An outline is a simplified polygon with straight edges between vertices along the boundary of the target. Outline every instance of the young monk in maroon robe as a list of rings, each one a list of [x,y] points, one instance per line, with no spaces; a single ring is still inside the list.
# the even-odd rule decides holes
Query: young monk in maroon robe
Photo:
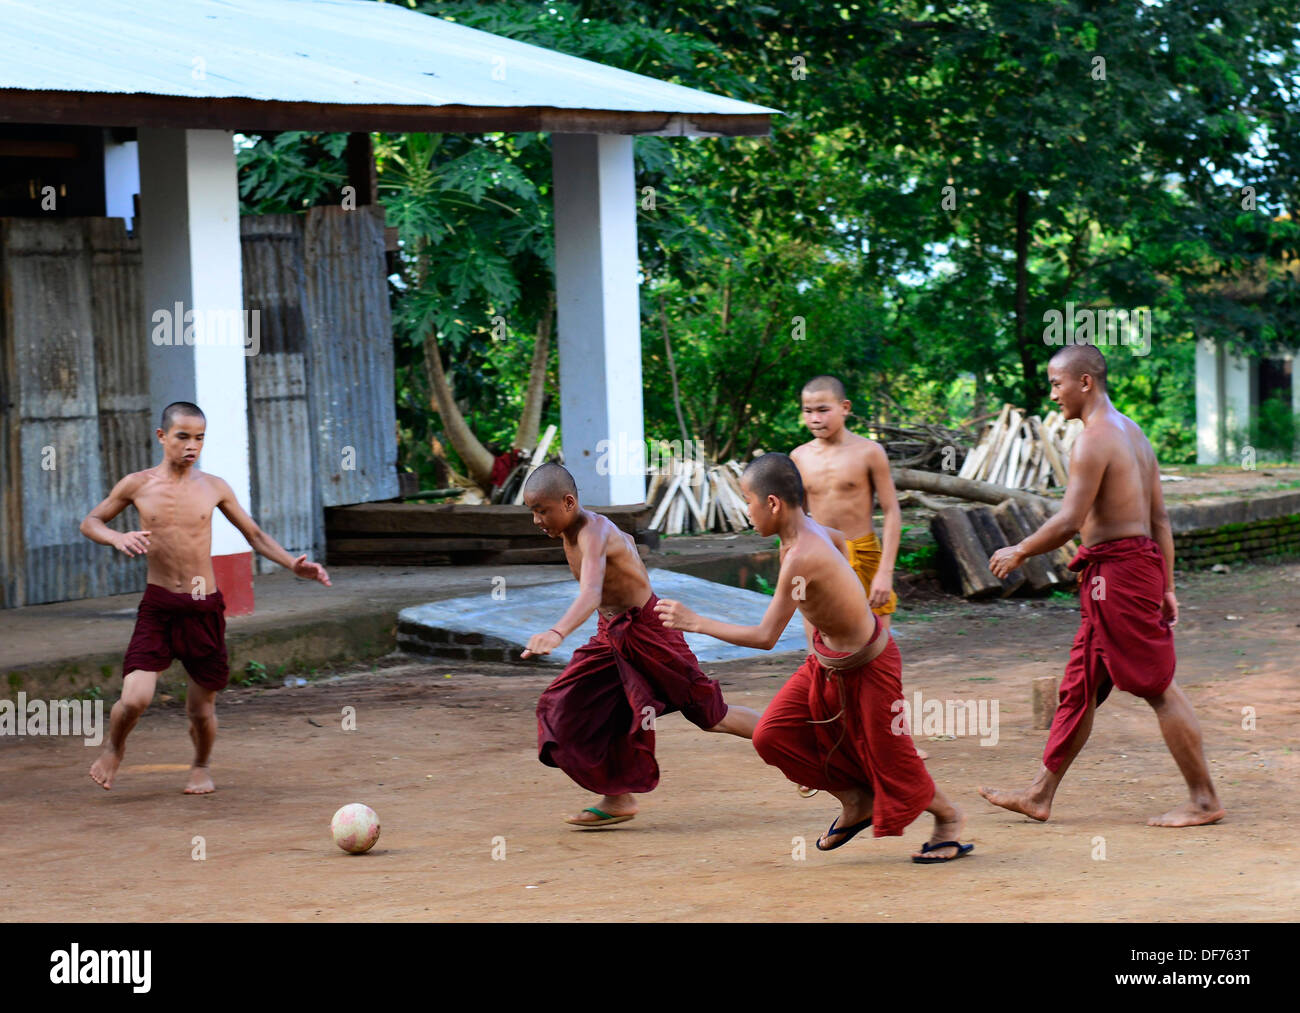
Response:
[[[544,764],[562,769],[579,785],[603,797],[565,821],[586,830],[628,821],[639,811],[634,795],[652,792],[660,778],[655,753],[655,718],[678,710],[700,729],[751,738],[759,715],[748,708],[727,705],[716,681],[706,678],[681,634],[662,625],[653,608],[658,601],[632,539],[606,518],[581,507],[572,475],[562,465],[547,463],[535,470],[525,485],[524,500],[533,512],[535,522],[548,536],[562,538],[568,564],[580,584],[578,597],[553,627],[530,638],[522,657],[548,654],[599,609],[597,633],[575,652],[567,668],[540,697],[537,707],[539,758]]]
[[[801,474],[787,455],[768,452],[751,463],[740,480],[752,522],[760,535],[780,535],[780,573],[772,602],[758,626],[739,626],[702,618],[677,601],[661,600],[655,610],[672,629],[704,633],[741,646],[772,649],[797,608],[813,628],[813,651],[765,710],[752,737],[758,754],[797,784],[827,790],[841,802],[843,809],[817,843],[818,850],[833,851],[870,826],[876,837],[899,836],[923,811],[934,814],[933,835],[912,858],[919,863],[946,862],[969,853],[974,845],[959,843],[965,817],[933,783],[909,736],[896,720],[897,702],[902,700],[900,651],[870,609],[841,532],[823,527],[804,513]]]
[[[989,567],[1000,578],[1020,566],[1027,557],[1056,549],[1078,532],[1084,545],[1069,567],[1080,574],[1079,591],[1082,617],[1059,692],[1059,701],[1040,771],[1029,787],[1018,792],[980,788],[988,801],[1039,821],[1048,820],[1054,796],[1069,766],[1088,740],[1096,707],[1106,699],[1112,686],[1146,699],[1156,713],[1166,743],[1189,787],[1189,801],[1147,822],[1153,826],[1179,827],[1215,823],[1225,815],[1212,783],[1204,755],[1199,725],[1187,697],[1174,681],[1175,657],[1172,629],[1179,617],[1173,574],[1174,553],[1171,529],[1162,498],[1156,456],[1138,425],[1114,409],[1106,389],[1106,359],[1094,345],[1064,346],[1048,363],[1052,397],[1067,418],[1082,418],[1085,426],[1072,448],[1068,484],[1061,509],[1025,541],[996,551]]]

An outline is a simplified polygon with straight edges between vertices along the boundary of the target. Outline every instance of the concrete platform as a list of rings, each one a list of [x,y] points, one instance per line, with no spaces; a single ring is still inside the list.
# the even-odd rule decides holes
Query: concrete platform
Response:
[[[391,657],[397,647],[397,616],[402,610],[446,599],[487,597],[503,578],[509,597],[524,588],[551,585],[559,608],[546,614],[543,630],[560,617],[578,588],[567,566],[533,564],[505,566],[330,566],[333,588],[299,580],[283,570],[254,577],[256,613],[227,620],[227,643],[233,682],[249,679],[249,662],[255,662],[252,680],[278,686],[286,676],[308,676]],[[133,629],[140,593],[136,593],[0,610],[0,698],[14,698],[19,691],[48,698],[78,696],[116,700],[121,684],[121,662]],[[712,604],[718,594],[736,591],[757,572],[775,580],[774,540],[745,533],[667,538],[646,561],[661,594],[674,594],[703,613],[722,615]],[[180,693],[187,682],[183,668],[175,663],[159,681],[161,692]],[[751,592],[744,600],[752,603],[733,618],[755,623],[769,599]],[[677,584],[677,567],[693,571],[699,583]],[[793,624],[795,649],[804,652],[800,623]],[[710,640],[699,646],[702,658],[711,657],[710,650],[723,646]],[[497,651],[524,643],[517,630]],[[581,633],[573,634],[569,648],[581,643]],[[896,585],[905,599],[904,575]],[[462,642],[463,647],[488,646]]]
[[[442,600],[404,609],[397,616],[397,640],[400,649],[412,654],[449,659],[496,661],[529,665],[540,663],[566,665],[575,651],[593,635],[598,627],[595,613],[547,657],[523,661],[518,657],[532,635],[546,631],[565,613],[577,593],[577,583],[571,580],[506,590],[504,598],[494,598],[490,591]],[[701,614],[730,623],[756,625],[773,599],[763,594],[664,569],[650,569],[650,581],[658,597],[677,599]],[[769,652],[735,646],[702,634],[686,634],[686,641],[701,663],[724,662],[765,655]],[[773,651],[802,651],[807,648],[801,621],[791,621]]]
[[[567,565],[521,565],[501,567],[331,567],[332,588],[299,579],[286,571],[254,576],[255,614],[227,619],[227,645],[233,679],[242,678],[250,661],[263,665],[268,680],[277,684],[285,674],[306,675],[320,669],[376,660],[394,651],[396,614],[403,608],[437,599],[491,591],[493,578],[503,578],[510,590],[542,582],[574,583]],[[12,697],[20,690],[49,696],[86,695],[115,699],[120,686],[122,660],[132,632],[140,593],[0,610],[0,698]],[[176,662],[159,682],[163,691],[176,692],[187,683],[184,669]]]

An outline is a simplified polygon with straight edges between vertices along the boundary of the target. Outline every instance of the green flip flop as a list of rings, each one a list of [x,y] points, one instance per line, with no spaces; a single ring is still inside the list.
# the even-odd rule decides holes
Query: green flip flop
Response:
[[[634,818],[634,814],[612,815],[594,807],[585,807],[581,812],[590,813],[598,817],[598,820],[591,821],[572,818],[566,819],[566,823],[585,829],[600,828],[628,821]]]

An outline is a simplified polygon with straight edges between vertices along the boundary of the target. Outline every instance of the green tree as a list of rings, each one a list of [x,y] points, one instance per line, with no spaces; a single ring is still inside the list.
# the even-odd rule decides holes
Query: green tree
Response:
[[[1009,399],[1036,411],[1046,405],[1044,314],[1075,305],[1151,310],[1155,344],[1147,356],[1110,355],[1115,400],[1148,428],[1165,460],[1193,454],[1192,341],[1203,336],[1255,354],[1300,341],[1297,289],[1300,229],[1291,213],[1300,197],[1296,19],[1275,0],[1241,0],[1233,5],[1115,4],[1077,0],[1001,0],[937,5],[911,0],[808,5],[800,0],[679,0],[670,6],[634,0],[571,3],[421,3],[425,13],[658,78],[780,108],[770,138],[636,139],[638,188],[651,187],[655,198],[639,215],[647,431],[671,438],[684,426],[719,456],[786,448],[803,437],[795,407],[800,384],[813,372],[839,372],[867,421],[895,411],[966,416]],[[532,399],[553,284],[550,249],[550,144],[539,135],[377,136],[382,198],[403,233],[403,269],[394,290],[402,426],[408,459],[460,417],[480,445],[506,445],[525,406],[555,422],[555,403]],[[339,136],[281,134],[241,158],[249,206],[312,204],[342,179]],[[507,339],[493,340],[493,317],[506,319]]]

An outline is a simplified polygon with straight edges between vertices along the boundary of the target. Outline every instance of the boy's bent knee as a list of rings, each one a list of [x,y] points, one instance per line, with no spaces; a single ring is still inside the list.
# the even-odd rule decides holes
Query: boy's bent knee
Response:
[[[120,697],[118,704],[127,718],[138,718],[147,708],[151,701],[151,697],[140,694],[124,694]]]
[[[771,725],[761,720],[755,728],[752,738],[753,747],[762,759],[769,764],[774,764],[774,758],[779,750],[778,745],[779,736],[773,731]]]

